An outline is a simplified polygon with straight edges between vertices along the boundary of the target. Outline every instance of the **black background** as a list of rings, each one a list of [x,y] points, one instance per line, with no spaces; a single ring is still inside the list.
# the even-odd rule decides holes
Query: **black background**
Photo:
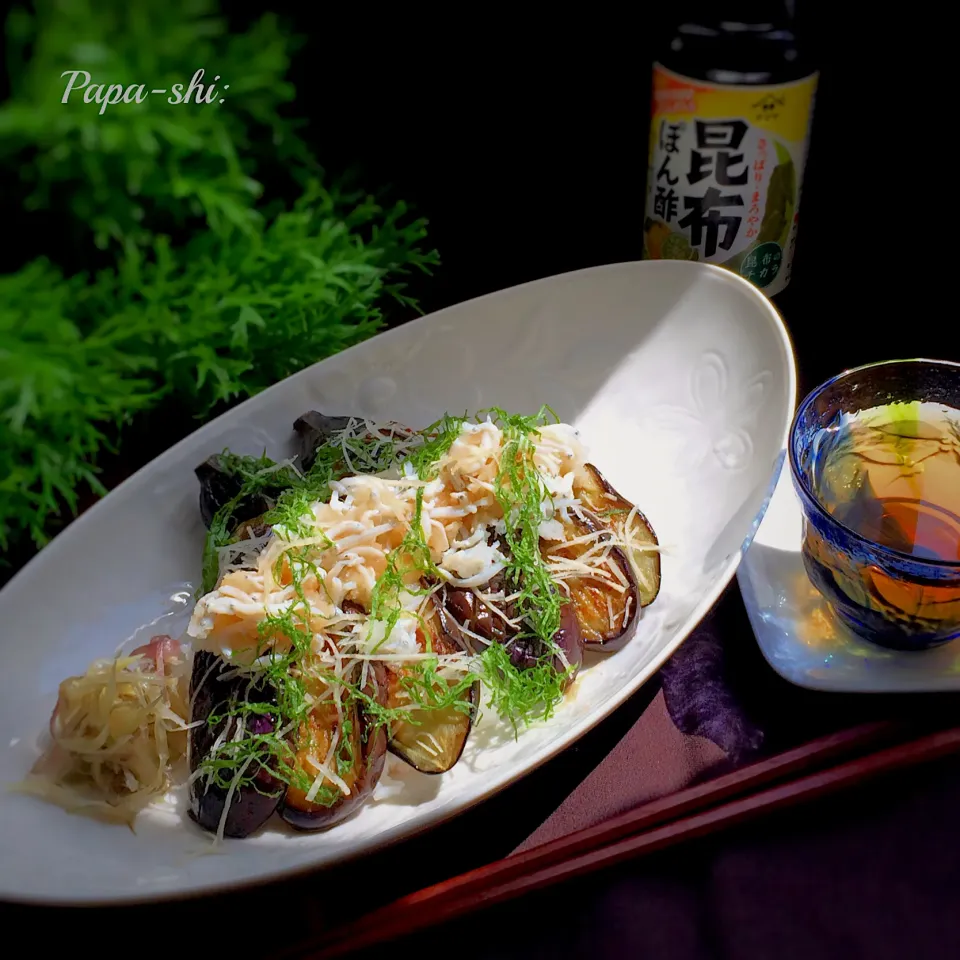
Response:
[[[292,75],[299,95],[291,110],[310,119],[307,136],[322,162],[334,171],[357,166],[369,185],[389,184],[427,217],[443,266],[419,291],[427,311],[517,283],[596,264],[640,259],[646,171],[651,61],[685,4],[593,5],[534,13],[469,5],[431,18],[346,12],[318,17],[292,4],[273,5],[309,37]],[[909,355],[960,358],[958,325],[927,306],[932,292],[950,283],[948,230],[936,232],[937,205],[952,206],[949,192],[939,202],[933,185],[938,167],[925,115],[948,106],[930,71],[932,57],[913,65],[918,41],[929,51],[936,24],[861,18],[864,6],[801,0],[797,5],[798,28],[821,73],[805,181],[793,283],[778,299],[799,352],[803,388],[854,364]]]

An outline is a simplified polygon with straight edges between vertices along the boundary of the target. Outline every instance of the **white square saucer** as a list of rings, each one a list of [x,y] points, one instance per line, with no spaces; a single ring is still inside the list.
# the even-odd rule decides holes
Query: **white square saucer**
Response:
[[[802,510],[792,484],[789,466],[784,464],[773,496],[753,541],[740,563],[737,576],[752,627],[764,657],[776,672],[797,686],[824,691],[877,693],[960,690],[960,639],[927,651],[905,652],[884,649],[861,639],[840,623],[806,575],[801,556]]]

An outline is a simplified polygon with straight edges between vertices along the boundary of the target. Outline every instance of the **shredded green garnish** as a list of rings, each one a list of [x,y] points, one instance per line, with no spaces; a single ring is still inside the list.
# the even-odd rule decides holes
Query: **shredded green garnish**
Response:
[[[371,620],[384,620],[390,625],[384,636],[388,636],[402,613],[401,594],[405,592],[415,595],[426,593],[427,589],[409,585],[408,580],[411,574],[417,575],[417,581],[421,576],[435,572],[429,549],[423,537],[422,518],[423,488],[416,490],[415,510],[411,526],[398,547],[390,553],[385,571],[379,577],[372,591],[370,616]]]
[[[237,494],[220,508],[214,516],[205,540],[202,563],[202,593],[210,592],[215,586],[219,576],[219,549],[235,541],[233,531],[237,524],[237,515],[241,508],[255,496],[274,501],[280,494],[295,488],[303,482],[300,475],[293,467],[276,463],[264,455],[260,457],[241,457],[226,451],[218,458],[224,476],[240,483]]]
[[[550,499],[533,461],[535,449],[533,437],[544,416],[543,410],[537,419],[512,416],[501,413],[504,442],[499,472],[495,484],[495,494],[506,521],[505,539],[509,547],[508,564],[506,570],[508,582],[521,591],[518,601],[522,617],[529,623],[535,637],[549,644],[559,626],[561,601],[559,590],[551,578],[540,553],[539,526],[543,516],[543,502]]]
[[[528,723],[535,719],[549,719],[557,705],[562,699],[566,674],[557,671],[549,659],[545,659],[531,668],[519,670],[511,663],[509,652],[503,645],[494,643],[485,650],[481,658],[484,666],[484,679],[490,689],[489,705],[503,718],[512,724],[516,735],[520,723]]]
[[[534,417],[512,415],[496,407],[489,412],[503,432],[503,447],[498,475],[495,484],[495,494],[505,519],[505,538],[509,551],[505,575],[512,590],[519,593],[517,603],[524,625],[516,639],[533,638],[542,652],[535,667],[519,670],[510,663],[508,652],[498,644],[491,644],[482,655],[484,680],[491,692],[490,705],[517,729],[518,724],[549,717],[563,696],[568,674],[555,668],[554,661],[557,649],[553,640],[560,623],[561,607],[565,600],[551,577],[540,552],[539,526],[543,516],[543,503],[551,499],[534,464],[535,438],[539,427],[559,420],[549,407],[545,407]]]
[[[324,669],[318,679],[340,698],[344,720],[335,757],[336,775],[346,777],[359,761],[354,749],[353,725],[362,715],[367,738],[399,721],[419,725],[427,712],[453,708],[469,714],[475,710],[470,694],[479,679],[488,688],[488,705],[518,733],[519,727],[550,716],[562,698],[570,670],[558,669],[558,649],[554,641],[565,599],[552,579],[540,552],[539,527],[549,495],[533,462],[538,428],[558,419],[546,406],[536,416],[520,416],[495,408],[480,413],[499,426],[503,435],[502,457],[493,490],[504,515],[507,591],[516,595],[521,628],[516,638],[540,653],[534,666],[519,670],[511,661],[510,648],[494,641],[475,657],[472,666],[454,682],[440,675],[438,656],[403,663],[398,675],[410,706],[389,709],[360,685],[359,666],[349,678]],[[263,458],[222,457],[226,466],[241,482],[238,494],[219,510],[210,529],[204,555],[204,592],[214,589],[219,573],[218,550],[231,543],[242,506],[258,495],[275,503],[261,519],[285,542],[316,535],[310,505],[329,499],[332,481],[357,473],[377,474],[395,468],[426,482],[436,477],[437,465],[457,439],[468,417],[446,416],[420,432],[389,437],[355,434],[350,427],[330,437],[318,450],[307,472]],[[245,729],[256,715],[269,715],[274,721],[272,733],[251,733],[225,743],[201,764],[202,771],[219,787],[257,785],[257,777],[267,770],[274,778],[307,792],[313,780],[297,767],[293,738],[309,716],[311,706],[300,671],[312,658],[311,610],[302,586],[308,575],[325,582],[311,555],[311,548],[289,548],[282,553],[274,575],[288,569],[298,598],[284,613],[268,616],[260,626],[261,658],[251,672],[251,689],[274,691],[275,701],[257,700],[253,695],[230,706]],[[383,622],[385,639],[403,615],[403,595],[424,596],[441,580],[423,533],[422,514],[424,490],[418,487],[413,519],[401,544],[388,555],[387,566],[373,587],[368,623]],[[340,789],[326,780],[313,801],[328,806],[340,799]],[[420,618],[427,653],[433,650],[430,625]],[[223,711],[209,723],[223,722]]]
[[[407,458],[419,478],[423,480],[431,479],[436,465],[449,450],[459,435],[464,424],[468,419],[465,413],[463,417],[445,416],[422,431],[424,443]]]

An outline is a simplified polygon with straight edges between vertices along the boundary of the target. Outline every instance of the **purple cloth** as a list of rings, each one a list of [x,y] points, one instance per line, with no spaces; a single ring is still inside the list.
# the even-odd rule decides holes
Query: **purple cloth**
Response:
[[[660,672],[661,691],[623,738],[544,823],[516,848],[517,853],[604,821],[648,801],[670,795],[700,779],[717,774],[723,766],[748,762],[764,743],[763,732],[748,718],[730,682],[727,656],[713,617],[709,619],[686,641]]]

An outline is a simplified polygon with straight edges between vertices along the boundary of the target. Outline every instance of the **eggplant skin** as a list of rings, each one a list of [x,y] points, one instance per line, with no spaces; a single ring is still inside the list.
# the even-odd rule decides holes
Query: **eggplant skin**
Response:
[[[566,662],[556,653],[552,659],[552,667],[558,673],[572,667],[565,684],[565,689],[569,687],[578,674],[583,662],[584,650],[583,633],[573,604],[565,601],[561,608],[559,627],[553,636],[553,642],[562,652]],[[538,638],[525,637],[513,641],[507,645],[512,665],[520,670],[530,669],[541,663],[545,653],[544,645]]]
[[[582,630],[574,609],[571,603],[563,603],[561,610],[560,625],[553,637],[553,643],[561,649],[569,666],[573,668],[568,679],[568,686],[575,679],[583,663],[584,649],[584,640]],[[555,669],[560,670],[564,669],[563,664],[555,656]]]
[[[542,662],[545,651],[542,643],[535,637],[516,638],[517,630],[479,601],[472,590],[446,587],[441,596],[447,616],[490,641],[503,644],[509,652],[512,665],[519,670],[529,669]],[[568,665],[574,667],[567,681],[568,686],[575,678],[582,664],[584,649],[584,637],[574,606],[569,602],[564,602],[561,608],[560,623],[552,639],[555,645],[561,649]],[[503,575],[499,573],[489,584],[488,589],[493,593],[504,588]],[[516,619],[518,611],[515,603],[508,606],[505,612],[508,618]],[[558,672],[566,669],[560,657],[554,655],[553,666]],[[463,647],[473,653],[478,652],[464,642]]]
[[[195,474],[200,484],[199,504],[201,516],[206,527],[210,528],[214,518],[220,509],[239,495],[243,484],[242,478],[237,474],[226,469],[221,455],[213,455],[195,468]],[[254,519],[269,511],[274,505],[274,501],[266,497],[256,494],[242,500],[233,511],[232,519],[237,523]]]
[[[233,532],[233,537],[238,541],[265,536],[270,533],[272,529],[271,525],[264,521],[263,516],[257,516],[240,523]]]
[[[333,436],[348,427],[351,422],[361,418],[345,416],[328,416],[317,411],[308,411],[298,418],[293,425],[297,440],[296,461],[300,471],[308,472],[315,462],[318,449],[330,441]],[[395,433],[413,434],[410,428],[396,422],[383,425],[392,427]]]
[[[293,425],[297,440],[297,464],[302,471],[307,472],[315,461],[317,449],[327,443],[333,434],[343,430],[349,425],[351,418],[344,416],[330,417],[316,411],[308,411],[296,420]]]
[[[647,518],[613,487],[593,464],[587,463],[574,485],[574,493],[599,521],[615,532],[622,533],[621,526],[631,512],[637,509],[631,521],[630,539],[635,542],[655,546],[659,545],[655,531]],[[640,577],[634,576],[641,608],[649,605],[657,598],[661,583],[661,563],[659,551],[649,551],[633,550],[633,561],[640,573]]]
[[[346,820],[369,800],[384,769],[387,750],[387,734],[383,726],[377,728],[355,700],[351,706],[353,726],[352,741],[356,760],[352,770],[343,778],[351,790],[349,795],[343,794],[330,806],[306,801],[306,791],[293,786],[288,787],[280,807],[280,814],[287,823],[300,831],[315,831],[328,829]],[[314,710],[298,733],[296,765],[303,770],[308,753],[315,752],[324,755],[339,720],[336,708],[330,703]],[[371,661],[366,693],[382,705],[387,701],[387,682],[381,663]]]
[[[393,670],[388,667],[386,671],[388,687],[388,707],[405,709],[416,722],[396,721],[391,725],[388,744],[389,751],[421,773],[433,775],[447,772],[458,762],[464,751],[480,701],[480,683],[476,682],[463,692],[462,699],[471,708],[467,711],[451,706],[440,709],[421,709],[404,697],[403,676],[405,669]],[[456,620],[447,610],[443,602],[435,595],[429,601],[430,606],[425,621],[430,630],[433,650],[441,655],[468,651]],[[422,628],[416,633],[421,651],[427,649]]]
[[[454,767],[463,754],[480,700],[480,684],[478,680],[465,692],[462,699],[470,705],[469,713],[451,706],[442,709],[428,710],[411,709],[410,713],[419,723],[395,722],[391,727],[388,747],[390,752],[401,759],[420,773],[434,775],[445,773]]]
[[[254,832],[270,818],[278,807],[285,786],[265,770],[261,770],[254,785],[246,785],[234,791],[224,823],[224,837],[245,838]],[[219,675],[226,663],[210,652],[198,652],[194,658],[191,685],[192,708],[191,721],[206,720],[240,698],[249,682],[239,678],[222,680]],[[229,791],[211,783],[202,775],[191,783],[189,789],[189,816],[201,826],[214,834],[218,831]],[[232,717],[212,726],[205,722],[190,730],[190,768],[193,773],[210,751],[225,725],[237,723]],[[265,702],[274,702],[272,691],[261,688],[252,694]],[[272,729],[273,721],[267,717],[257,717],[266,730]]]
[[[579,624],[584,647],[588,649],[614,650],[625,644],[633,634],[640,607],[636,580],[625,554],[617,546],[609,550],[609,560],[617,566],[621,577],[612,582],[589,576],[576,576],[566,580],[569,597],[567,606],[572,608]],[[593,532],[609,537],[608,527],[587,510],[571,511],[568,519],[564,521],[568,541]],[[546,557],[553,555],[576,559],[593,546],[590,542],[571,545],[541,541],[541,549]],[[615,585],[621,578],[627,587],[621,590]]]
[[[490,642],[507,643],[517,631],[477,599],[476,595],[472,590],[445,586],[441,592],[442,606],[446,615],[473,632],[485,638]],[[495,593],[505,589],[505,576],[498,572],[487,585],[487,591]],[[516,618],[518,612],[515,603],[509,605],[505,611],[506,616],[511,620]],[[478,652],[473,648],[473,644],[466,640],[461,636],[461,648],[473,653]]]

